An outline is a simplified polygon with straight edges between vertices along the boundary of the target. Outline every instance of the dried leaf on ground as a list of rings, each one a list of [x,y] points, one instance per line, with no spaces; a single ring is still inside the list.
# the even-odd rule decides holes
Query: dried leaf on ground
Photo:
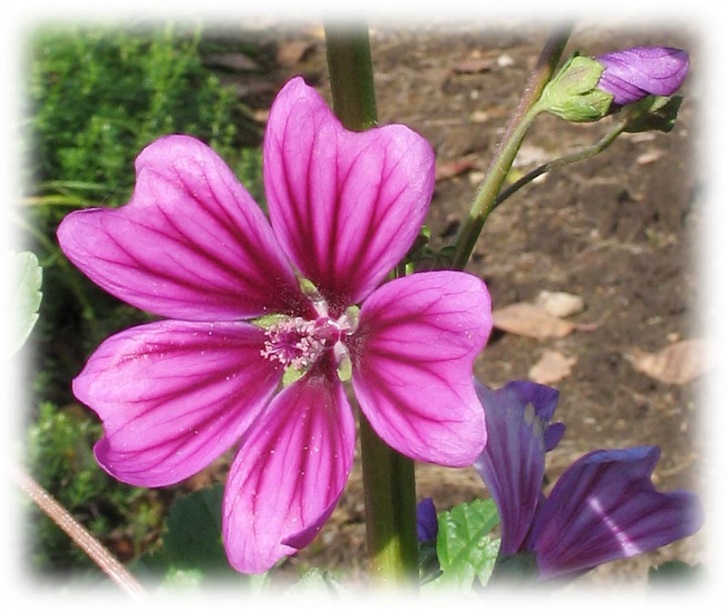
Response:
[[[542,355],[538,362],[530,368],[528,375],[529,379],[537,383],[546,384],[551,384],[560,381],[569,375],[577,362],[577,357],[573,356],[569,357],[555,350],[546,350]]]
[[[290,40],[280,42],[277,52],[276,57],[279,64],[284,67],[294,67],[303,59],[308,51],[315,47],[317,41],[305,40]]]
[[[544,290],[539,293],[535,303],[537,306],[553,316],[563,318],[580,313],[584,310],[585,306],[582,297],[564,292],[555,292]]]
[[[664,383],[673,384],[686,384],[706,373],[709,367],[707,360],[707,348],[706,341],[701,339],[691,339],[672,344],[655,353],[646,352],[636,348],[626,356],[636,370]]]
[[[455,73],[474,74],[488,71],[497,66],[497,59],[490,57],[480,57],[478,58],[469,58],[456,62],[452,65],[452,69]]]
[[[662,150],[651,149],[639,155],[636,160],[637,165],[646,165],[654,162],[664,155]]]
[[[454,177],[477,167],[475,162],[471,159],[467,158],[461,158],[452,160],[437,162],[435,177],[436,181],[450,179]]]
[[[237,72],[252,72],[260,70],[259,64],[247,55],[240,53],[224,53],[222,54],[210,55],[204,58],[204,63],[208,67]]]
[[[492,314],[494,327],[505,332],[522,336],[539,339],[560,338],[567,336],[577,327],[574,323],[559,318],[550,314],[536,305],[526,302],[522,302],[505,306],[496,310]]]

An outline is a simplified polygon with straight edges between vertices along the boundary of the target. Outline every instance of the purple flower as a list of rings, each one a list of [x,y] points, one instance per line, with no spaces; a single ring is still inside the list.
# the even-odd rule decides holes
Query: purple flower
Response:
[[[689,56],[685,51],[667,47],[636,47],[602,55],[594,58],[605,67],[598,84],[599,88],[614,96],[613,105],[620,106],[635,102],[649,95],[670,96],[677,91],[686,77],[689,67]]]
[[[262,572],[310,542],[332,512],[344,488],[354,457],[354,419],[341,378],[351,378],[359,407],[383,441],[412,459],[454,466],[470,464],[487,441],[484,418],[471,375],[473,360],[485,343],[491,327],[490,301],[484,282],[466,273],[445,271],[417,274],[382,283],[416,238],[426,215],[434,184],[434,154],[425,140],[404,126],[393,125],[356,133],[345,130],[316,92],[297,77],[284,86],[272,106],[264,142],[264,177],[270,222],[221,159],[207,146],[188,136],[166,136],[148,146],[136,160],[137,183],[130,203],[117,209],[96,209],[73,212],[62,223],[57,234],[64,252],[93,281],[122,300],[166,319],[123,331],[102,343],[73,383],[74,394],[102,418],[105,435],[95,446],[96,459],[113,476],[132,485],[159,486],[176,483],[203,469],[224,452],[239,443],[227,480],[223,509],[223,538],[231,564],[241,572]]]
[[[438,520],[435,506],[432,497],[425,497],[417,505],[417,538],[420,543],[425,544],[431,544],[436,542],[438,531]]]
[[[540,579],[576,576],[602,563],[653,550],[694,533],[702,526],[703,518],[701,504],[695,495],[685,491],[658,492],[649,479],[661,454],[659,448],[647,446],[624,449],[593,451],[576,460],[560,477],[546,499],[542,492],[545,453],[556,446],[565,430],[561,423],[550,424],[557,402],[558,392],[546,386],[524,381],[513,381],[495,392],[478,384],[478,393],[484,407],[488,430],[488,445],[473,465],[487,486],[500,513],[502,532],[500,555],[505,557],[524,552],[534,553]]]

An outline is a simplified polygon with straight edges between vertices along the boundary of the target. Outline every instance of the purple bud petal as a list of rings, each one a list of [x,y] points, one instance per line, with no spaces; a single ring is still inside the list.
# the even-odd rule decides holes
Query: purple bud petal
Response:
[[[432,498],[428,497],[421,500],[417,506],[417,538],[420,543],[435,543],[438,532],[438,523],[436,509]]]
[[[501,554],[514,555],[519,551],[532,522],[540,496],[545,468],[545,451],[556,445],[564,430],[564,425],[549,424],[556,408],[559,392],[555,389],[528,381],[513,381],[498,390],[493,391],[478,383],[477,392],[485,412],[488,431],[488,444],[472,465],[485,483],[500,512],[502,529]]]
[[[618,106],[635,102],[649,95],[668,96],[674,94],[682,84],[687,74],[689,66],[689,56],[685,51],[673,48],[658,47],[637,47],[601,55],[595,58],[605,67],[598,84],[600,88],[614,96],[613,103]]]
[[[684,537],[694,534],[702,525],[704,517],[700,502],[695,495],[685,491],[658,492],[649,479],[660,456],[659,447],[645,446],[625,449],[593,451],[581,457],[569,467],[559,479],[545,502],[540,505],[533,525],[530,548],[536,552],[539,571],[542,579],[578,575],[602,563],[651,551]]]

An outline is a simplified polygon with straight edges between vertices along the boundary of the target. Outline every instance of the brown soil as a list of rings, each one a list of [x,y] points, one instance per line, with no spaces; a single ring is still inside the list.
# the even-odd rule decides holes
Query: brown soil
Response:
[[[663,44],[687,49],[692,57],[692,71],[682,91],[685,99],[673,132],[621,137],[598,157],[550,174],[520,191],[491,215],[467,271],[482,277],[489,286],[495,307],[534,299],[541,290],[562,291],[582,296],[586,309],[572,318],[584,328],[563,338],[541,340],[495,332],[475,367],[480,380],[496,388],[512,379],[524,379],[546,349],[578,359],[570,374],[553,384],[562,392],[556,417],[568,426],[561,445],[549,455],[548,476],[552,482],[575,458],[592,449],[657,443],[663,454],[653,481],[662,489],[704,489],[700,469],[705,446],[699,432],[697,384],[665,384],[635,370],[628,357],[636,348],[653,353],[678,340],[697,336],[701,330],[693,316],[700,293],[692,249],[703,218],[703,201],[693,161],[699,142],[695,75],[700,69],[699,50],[689,29],[634,31],[579,22],[575,28],[565,55],[577,50],[589,55],[639,44]],[[371,22],[371,40],[380,123],[405,123],[426,137],[436,150],[439,164],[465,159],[470,168],[438,182],[428,221],[435,245],[444,245],[452,238],[474,195],[548,32],[544,25],[472,23],[405,28]],[[258,56],[260,71],[220,70],[221,77],[237,86],[241,99],[262,119],[276,90],[293,74],[302,74],[329,99],[324,41],[320,25],[252,23],[243,30],[218,30],[216,37],[251,41],[270,51],[268,65]],[[340,505],[313,545],[289,561],[292,568],[316,565],[359,576],[365,571],[364,511],[360,471],[355,468]],[[611,126],[610,118],[592,125],[572,125],[554,117],[540,117],[524,146],[516,168],[524,172],[551,158],[597,141]],[[475,472],[419,465],[417,479],[418,497],[433,496],[440,511],[487,494]],[[585,581],[643,584],[649,566],[673,557],[692,562],[701,561],[702,541],[699,535],[637,559],[612,563],[592,572]]]

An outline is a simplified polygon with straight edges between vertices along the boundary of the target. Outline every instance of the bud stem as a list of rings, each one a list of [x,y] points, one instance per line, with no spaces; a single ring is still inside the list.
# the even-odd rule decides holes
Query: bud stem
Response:
[[[466,266],[487,218],[495,206],[497,197],[528,129],[539,112],[536,106],[545,87],[552,77],[571,33],[573,27],[568,24],[554,29],[548,37],[537,63],[527,83],[524,93],[512,118],[505,135],[501,141],[471,208],[454,245],[453,267],[462,269]]]
[[[625,129],[628,123],[628,118],[618,123],[616,127],[604,136],[595,144],[572,153],[545,163],[534,169],[518,180],[500,193],[496,199],[491,209],[494,209],[527,184],[531,182],[538,177],[550,171],[555,170],[570,164],[590,158],[600,153],[610,146]]]

